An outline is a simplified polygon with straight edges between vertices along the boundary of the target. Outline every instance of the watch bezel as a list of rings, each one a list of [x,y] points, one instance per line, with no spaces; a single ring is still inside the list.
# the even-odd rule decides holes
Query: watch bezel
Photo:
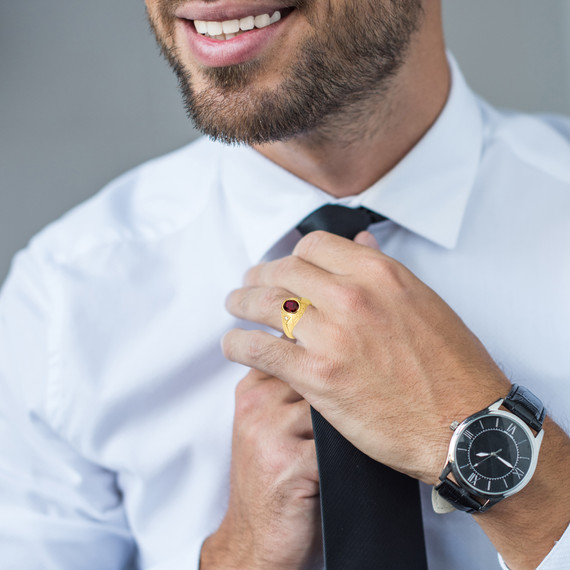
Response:
[[[487,408],[467,418],[457,426],[451,439],[447,461],[458,484],[469,491],[474,495],[482,498],[486,500],[490,499],[505,498],[517,493],[529,483],[535,471],[538,459],[538,453],[544,432],[541,430],[536,436],[528,425],[520,418],[511,412],[498,409],[502,403],[502,399]],[[516,423],[523,431],[530,441],[532,450],[532,455],[530,465],[528,470],[521,480],[513,487],[505,491],[497,492],[489,492],[485,493],[467,481],[462,474],[459,469],[456,462],[456,450],[458,441],[463,433],[469,426],[480,418],[489,416],[506,418]]]

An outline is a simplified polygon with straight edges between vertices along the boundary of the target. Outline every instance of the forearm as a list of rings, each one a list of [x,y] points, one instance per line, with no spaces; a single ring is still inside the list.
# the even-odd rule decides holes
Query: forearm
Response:
[[[570,523],[570,490],[568,486],[568,473],[570,473],[570,437],[548,417],[544,424],[544,437],[536,470],[531,482],[519,493],[502,501],[486,513],[473,515],[475,519],[489,537],[511,570],[524,570],[536,568],[553,547]]]

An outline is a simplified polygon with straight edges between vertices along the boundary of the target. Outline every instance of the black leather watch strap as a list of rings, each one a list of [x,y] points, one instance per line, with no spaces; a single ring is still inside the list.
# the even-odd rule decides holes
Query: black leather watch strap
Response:
[[[482,513],[498,502],[498,500],[488,500],[483,503],[478,502],[470,493],[448,479],[444,479],[435,488],[441,497],[453,505],[457,509],[469,513],[477,512]]]
[[[504,400],[502,405],[511,412],[519,417],[533,429],[537,432],[541,430],[545,416],[545,408],[541,401],[529,390],[514,383],[509,393]]]

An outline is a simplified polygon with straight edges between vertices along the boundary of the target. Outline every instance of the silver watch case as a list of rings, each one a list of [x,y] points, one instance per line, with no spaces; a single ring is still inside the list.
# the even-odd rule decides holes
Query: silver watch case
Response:
[[[528,484],[532,477],[535,471],[538,459],[538,454],[542,441],[544,433],[542,429],[535,435],[528,425],[519,417],[508,411],[499,409],[505,399],[501,398],[487,408],[467,418],[455,427],[453,423],[451,427],[454,431],[450,444],[446,465],[450,469],[459,485],[470,492],[474,495],[483,499],[497,501],[510,496],[518,492]],[[524,477],[513,487],[504,492],[484,493],[469,483],[461,474],[456,463],[456,451],[457,443],[462,433],[474,422],[484,416],[498,416],[506,418],[517,423],[528,437],[532,447],[532,454],[530,466]]]

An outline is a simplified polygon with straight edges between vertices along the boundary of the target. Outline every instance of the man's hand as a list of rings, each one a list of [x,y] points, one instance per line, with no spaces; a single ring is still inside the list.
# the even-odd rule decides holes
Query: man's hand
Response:
[[[478,340],[446,303],[402,265],[378,251],[373,236],[364,231],[353,242],[325,232],[313,232],[302,239],[290,257],[253,267],[246,277],[245,287],[230,294],[227,307],[234,315],[281,330],[280,306],[288,296],[305,297],[313,301],[294,329],[296,344],[260,331],[231,330],[223,339],[225,356],[285,380],[361,451],[385,464],[430,484],[437,483],[449,447],[451,421],[464,419],[509,393],[509,383]],[[545,433],[536,471],[528,486],[476,518],[512,570],[536,568],[570,523],[570,494],[565,483],[570,469],[570,438],[547,416],[544,426]]]
[[[227,513],[218,531],[204,542],[201,555],[201,570],[220,569],[287,570],[312,568],[321,558],[321,533],[317,463],[312,430],[309,405],[283,381],[253,370],[240,383],[236,391],[236,405],[233,434],[230,497]]]
[[[281,330],[280,307],[284,299],[291,296],[306,297],[312,302],[294,330],[296,345],[261,331],[232,330],[224,337],[223,346],[227,357],[285,380],[358,448],[375,459],[430,484],[435,483],[443,466],[450,438],[449,424],[454,420],[460,420],[507,394],[510,385],[481,344],[446,303],[402,265],[371,246],[371,234],[363,233],[353,242],[325,232],[314,232],[303,238],[289,257],[256,266],[247,273],[244,288],[234,291],[228,299],[228,309],[236,316]]]

